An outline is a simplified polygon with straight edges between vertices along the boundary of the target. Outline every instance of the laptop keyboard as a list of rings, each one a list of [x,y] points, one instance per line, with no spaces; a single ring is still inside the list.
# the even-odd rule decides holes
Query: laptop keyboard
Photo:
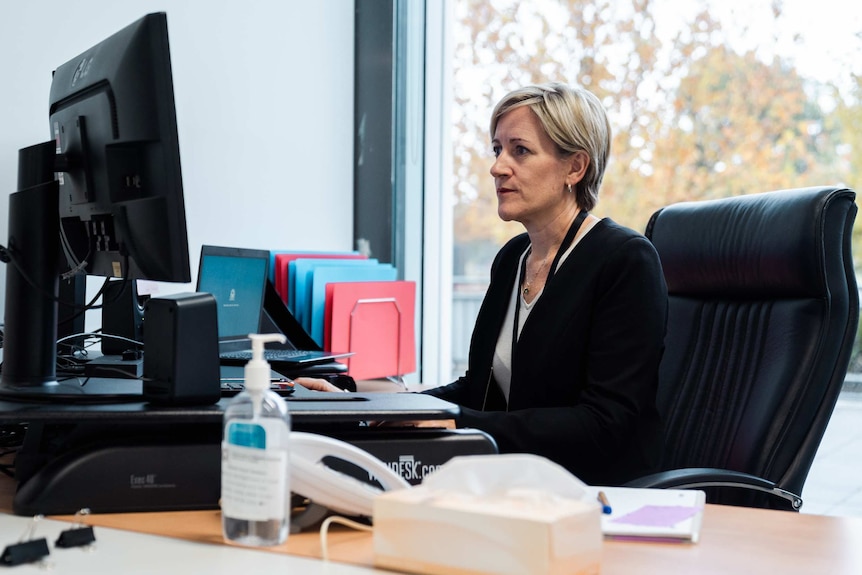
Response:
[[[221,379],[221,397],[232,397],[244,390],[244,382],[241,380],[229,380]],[[294,383],[290,380],[286,378],[284,380],[274,381],[270,382],[270,390],[280,396],[288,396],[294,393]]]
[[[305,356],[308,352],[301,350],[271,349],[264,349],[264,359],[270,362],[288,362],[294,359]],[[240,351],[226,352],[220,353],[220,359],[237,360],[252,360],[252,350],[238,350]]]

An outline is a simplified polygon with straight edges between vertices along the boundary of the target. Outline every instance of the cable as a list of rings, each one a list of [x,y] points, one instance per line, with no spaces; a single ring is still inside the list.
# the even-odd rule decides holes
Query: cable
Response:
[[[70,358],[76,362],[78,355],[84,356],[88,356],[88,348],[93,346],[100,341],[101,335],[95,332],[85,332],[62,337],[57,342],[57,346],[62,347],[69,348],[70,352],[57,357]],[[65,343],[69,340],[75,340],[81,338],[80,344],[75,342],[71,343]],[[87,341],[88,338],[93,338],[89,341]]]
[[[61,222],[59,229],[60,241],[62,245],[63,251],[70,263],[74,263],[71,270],[67,271],[62,275],[63,279],[67,279],[79,271],[85,269],[88,264],[88,260],[93,250],[93,238],[89,231],[89,227],[85,226],[88,238],[88,244],[87,249],[88,251],[83,260],[79,260],[67,236],[65,227]]]
[[[110,278],[106,278],[98,291],[90,301],[90,302],[82,307],[67,302],[63,302],[56,298],[56,301],[68,307],[72,307],[79,310],[78,313],[63,321],[67,322],[78,317],[86,311],[100,309],[118,300],[121,296],[123,290],[117,290],[117,294],[111,300],[98,305],[94,304],[98,299],[103,296],[104,292],[109,284],[113,280]],[[121,281],[128,283],[129,279],[124,277]]]
[[[321,552],[323,561],[328,561],[327,535],[329,526],[332,523],[337,523],[359,530],[368,532],[374,530],[371,526],[348,519],[344,517],[336,516],[330,516],[323,521],[320,528]]]
[[[58,375],[69,377],[78,377],[85,373],[85,365],[91,361],[85,357],[89,354],[87,348],[94,346],[99,341],[106,338],[123,341],[140,348],[144,346],[143,342],[120,336],[95,332],[83,332],[66,336],[57,340],[57,345],[70,348],[71,353],[57,354],[56,364]],[[106,365],[99,368],[105,371],[115,371],[128,376],[128,371],[118,368],[114,368]],[[77,339],[82,338],[81,344],[69,344],[64,342]],[[93,338],[88,343],[87,338]]]
[[[63,347],[69,350],[62,354],[58,349],[58,359],[64,359],[73,362],[79,363],[87,360],[89,353],[88,348],[92,347],[98,343],[97,339],[89,342],[83,341],[79,344],[75,343],[71,344],[67,343],[58,344],[58,348]]]
[[[57,344],[61,344],[70,339],[94,337],[100,339],[112,339],[126,342],[138,346],[144,346],[143,342],[122,336],[93,332],[83,332],[81,333],[65,336],[57,340]]]
[[[119,300],[124,289],[118,290],[113,300],[95,306],[96,301],[102,296],[111,278],[106,277],[101,288],[91,301],[82,308],[74,304],[62,300],[35,283],[18,261],[12,249],[0,244],[0,262],[11,263],[27,283],[44,297],[61,305],[80,310],[76,314],[64,319],[62,323],[72,321],[88,310],[100,309],[109,304]],[[88,264],[88,259],[93,252],[94,238],[87,226],[86,230],[88,237],[88,252],[84,259],[79,261],[68,243],[68,239],[61,224],[59,233],[64,252],[75,265],[60,276],[65,280],[83,272]],[[120,279],[124,282],[129,282],[129,254],[124,248],[119,251],[124,259],[123,264],[124,276]]]
[[[16,269],[23,279],[33,288],[49,299],[59,302],[59,299],[52,294],[49,293],[40,286],[36,284],[19,263],[13,253],[12,250],[4,246],[0,245],[0,261],[7,263],[11,263]]]
[[[36,284],[34,280],[29,276],[10,250],[4,246],[0,245],[0,261],[12,264],[23,278],[32,288],[40,293],[45,298],[64,306],[79,309],[85,312],[90,309],[98,309],[102,306],[94,306],[95,301],[101,296],[110,278],[106,278],[102,287],[90,303],[82,308],[71,303],[62,300],[58,297]],[[128,261],[128,256],[126,256],[126,264]],[[129,279],[124,277],[123,280],[126,281]]]

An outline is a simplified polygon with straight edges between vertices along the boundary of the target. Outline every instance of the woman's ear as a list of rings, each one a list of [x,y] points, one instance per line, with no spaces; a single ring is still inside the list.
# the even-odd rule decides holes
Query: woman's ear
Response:
[[[582,180],[585,176],[590,163],[590,158],[586,151],[579,150],[571,154],[570,159],[570,171],[567,177],[567,184],[573,186]]]

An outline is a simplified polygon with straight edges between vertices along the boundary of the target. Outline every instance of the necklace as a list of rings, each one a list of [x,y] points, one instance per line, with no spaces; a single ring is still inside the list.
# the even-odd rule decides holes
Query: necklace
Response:
[[[536,271],[533,273],[532,278],[527,278],[525,281],[524,286],[521,293],[525,296],[529,294],[532,284],[543,270],[547,262],[547,255],[540,263]],[[528,257],[532,257],[532,252],[528,253]]]
[[[550,281],[553,277],[560,259],[564,252],[568,249],[581,226],[589,214],[586,210],[581,210],[572,223],[561,244],[558,248],[555,256],[548,272],[546,281]],[[538,268],[532,276],[532,278],[526,278],[526,271],[528,260],[532,255],[532,251],[530,247],[521,264],[520,278],[525,278],[522,290],[522,294],[526,296],[532,288],[532,284],[543,270],[547,263],[548,253],[541,262]]]

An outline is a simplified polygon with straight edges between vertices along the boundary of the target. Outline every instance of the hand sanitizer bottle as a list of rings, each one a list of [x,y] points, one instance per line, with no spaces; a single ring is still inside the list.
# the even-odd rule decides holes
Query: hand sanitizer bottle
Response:
[[[272,341],[286,341],[282,334],[250,334],[252,345],[252,358],[245,367],[245,390],[232,399],[225,412],[222,448],[221,497],[223,535],[226,540],[249,546],[278,546],[288,538],[290,516],[289,453],[290,420],[286,401],[269,389],[271,376],[270,365],[263,357],[264,343]]]

